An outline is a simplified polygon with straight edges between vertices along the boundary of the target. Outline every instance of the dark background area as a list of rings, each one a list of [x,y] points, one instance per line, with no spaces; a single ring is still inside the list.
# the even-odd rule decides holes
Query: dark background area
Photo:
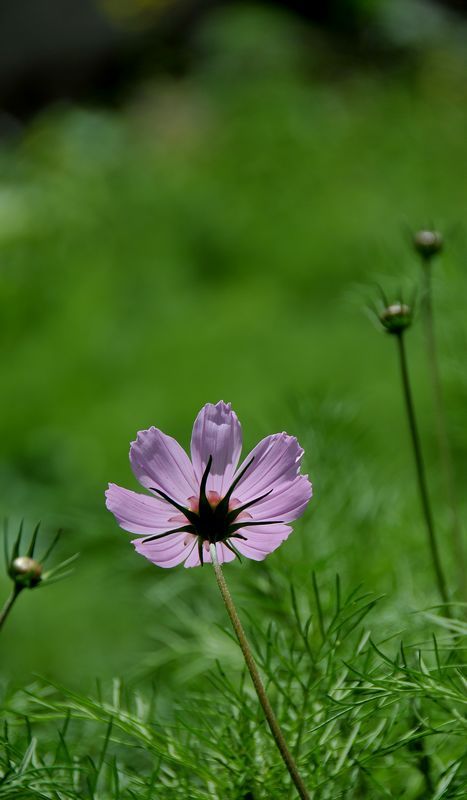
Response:
[[[86,101],[113,105],[123,103],[138,81],[149,74],[185,75],[204,54],[197,35],[205,21],[221,9],[247,7],[251,4],[224,0],[104,0],[99,3],[94,0],[3,0],[0,9],[0,104],[3,110],[2,133],[8,135],[50,102]],[[303,24],[302,33],[306,37],[307,26],[320,31],[330,46],[340,52],[334,54],[335,67],[348,68],[349,63],[372,62],[389,69],[399,69],[409,66],[418,36],[422,42],[427,20],[437,7],[444,13],[464,19],[467,6],[460,0],[427,3],[379,0],[331,0],[327,2],[279,2],[256,3],[257,7],[276,9],[295,17]],[[386,10],[392,5],[395,24],[387,22]]]

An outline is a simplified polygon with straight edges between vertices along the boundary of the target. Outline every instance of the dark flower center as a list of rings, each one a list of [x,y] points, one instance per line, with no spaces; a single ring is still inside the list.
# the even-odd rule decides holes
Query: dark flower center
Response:
[[[238,551],[233,543],[231,538],[246,539],[239,531],[243,527],[259,526],[271,524],[271,520],[263,521],[255,521],[250,518],[238,520],[240,514],[269,495],[272,489],[258,497],[234,508],[229,507],[233,492],[241,479],[253,463],[254,457],[250,460],[237,476],[224,496],[219,502],[213,503],[209,500],[206,491],[207,480],[211,469],[213,459],[210,455],[200,483],[200,490],[197,512],[178,503],[164,492],[154,487],[151,489],[173,506],[185,516],[187,524],[163,533],[145,537],[144,541],[147,542],[161,538],[173,533],[184,532],[192,534],[198,537],[198,546],[201,564],[203,564],[203,546],[205,542],[212,544],[222,542],[240,558]]]

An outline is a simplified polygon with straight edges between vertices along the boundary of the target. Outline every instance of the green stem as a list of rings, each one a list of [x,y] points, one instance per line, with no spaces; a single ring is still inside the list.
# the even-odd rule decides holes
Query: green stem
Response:
[[[453,549],[456,560],[461,591],[465,597],[466,566],[462,535],[462,529],[459,515],[454,476],[454,471],[447,429],[442,387],[438,363],[432,296],[432,283],[431,260],[423,258],[423,278],[424,282],[422,307],[431,383],[434,401],[437,436],[446,495],[451,513],[451,525],[453,544]]]
[[[409,745],[409,749],[413,751],[417,758],[417,767],[423,778],[424,785],[420,792],[416,796],[416,800],[425,800],[433,795],[434,789],[433,781],[431,775],[431,761],[426,749],[426,745],[425,738],[421,736],[412,741]],[[418,723],[419,715],[414,713],[412,717],[411,724],[415,730],[419,727]],[[414,702],[414,711],[416,711],[416,707]]]
[[[438,588],[443,603],[449,604],[449,598],[439,552],[429,499],[423,459],[417,426],[408,370],[404,339],[404,333],[400,332],[396,336],[398,344],[398,348],[404,396],[412,443],[422,510],[425,521],[429,545]]]
[[[0,630],[1,630],[9,614],[12,609],[14,604],[22,589],[16,583],[13,588],[0,613]]]
[[[226,583],[222,569],[217,558],[216,545],[211,543],[210,551],[216,577],[219,588],[251,677],[260,703],[274,739],[299,795],[302,800],[310,800],[310,797],[301,777],[294,759],[288,747],[281,729],[272,708],[268,698],[242,625]]]

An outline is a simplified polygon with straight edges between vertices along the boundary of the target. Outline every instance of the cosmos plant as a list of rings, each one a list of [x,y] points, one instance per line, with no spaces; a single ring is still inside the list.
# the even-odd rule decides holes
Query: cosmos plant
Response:
[[[267,436],[250,452],[239,466],[242,444],[242,433],[239,420],[229,404],[221,402],[203,406],[195,421],[191,441],[191,460],[176,440],[153,427],[139,433],[130,448],[130,462],[136,478],[152,495],[142,495],[111,483],[106,493],[106,504],[122,528],[139,536],[133,542],[136,550],[156,565],[166,568],[184,563],[185,567],[201,566],[206,563],[213,563],[217,581],[254,685],[274,739],[301,798],[309,797],[268,699],[242,625],[227,586],[221,565],[243,555],[254,560],[261,560],[276,549],[292,532],[291,523],[303,513],[311,497],[312,488],[307,476],[299,474],[303,451],[296,438],[283,433]]]
[[[290,523],[302,514],[311,496],[311,485],[307,477],[298,473],[303,452],[295,437],[282,433],[266,437],[255,447],[238,467],[242,446],[242,431],[237,416],[228,404],[220,402],[215,405],[207,404],[200,412],[194,424],[191,442],[191,461],[176,440],[153,427],[138,434],[130,449],[130,462],[136,478],[153,496],[141,495],[111,483],[106,494],[108,509],[113,512],[121,527],[142,537],[133,541],[136,550],[158,566],[171,567],[183,562],[187,568],[211,562],[210,545],[214,543],[219,563],[231,561],[240,554],[255,560],[262,560],[279,546],[291,533]]]
[[[60,529],[43,555],[37,560],[35,553],[40,526],[40,522],[36,525],[27,546],[23,546],[23,521],[20,525],[10,551],[8,524],[5,520],[4,529],[4,558],[7,574],[12,583],[11,592],[0,612],[0,630],[2,629],[18,598],[25,589],[35,589],[50,585],[71,575],[73,570],[69,568],[77,558],[79,554],[75,554],[53,567],[44,570],[45,565],[56,546],[61,536]]]

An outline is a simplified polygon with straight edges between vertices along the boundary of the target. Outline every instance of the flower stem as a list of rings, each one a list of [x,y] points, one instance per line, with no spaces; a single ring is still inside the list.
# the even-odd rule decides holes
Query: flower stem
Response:
[[[0,631],[9,614],[12,609],[14,604],[22,589],[22,588],[15,584],[0,613]]]
[[[246,663],[258,697],[273,737],[299,795],[302,800],[309,800],[310,796],[303,782],[294,759],[288,748],[282,731],[271,706],[243,628],[225,580],[223,572],[218,560],[215,544],[210,544],[210,551],[217,582]]]
[[[425,337],[434,402],[438,445],[440,454],[446,497],[450,508],[453,551],[457,562],[460,590],[465,594],[466,563],[462,535],[462,529],[459,514],[454,478],[454,470],[448,436],[442,387],[438,363],[434,321],[432,294],[432,266],[430,258],[423,258],[423,297],[422,308]]]
[[[409,377],[403,331],[396,335],[398,348],[404,397],[411,437],[422,509],[427,531],[429,547],[435,572],[438,589],[443,602],[449,605],[449,598],[439,552],[430,504],[426,480],[424,463],[416,421],[415,412]]]

